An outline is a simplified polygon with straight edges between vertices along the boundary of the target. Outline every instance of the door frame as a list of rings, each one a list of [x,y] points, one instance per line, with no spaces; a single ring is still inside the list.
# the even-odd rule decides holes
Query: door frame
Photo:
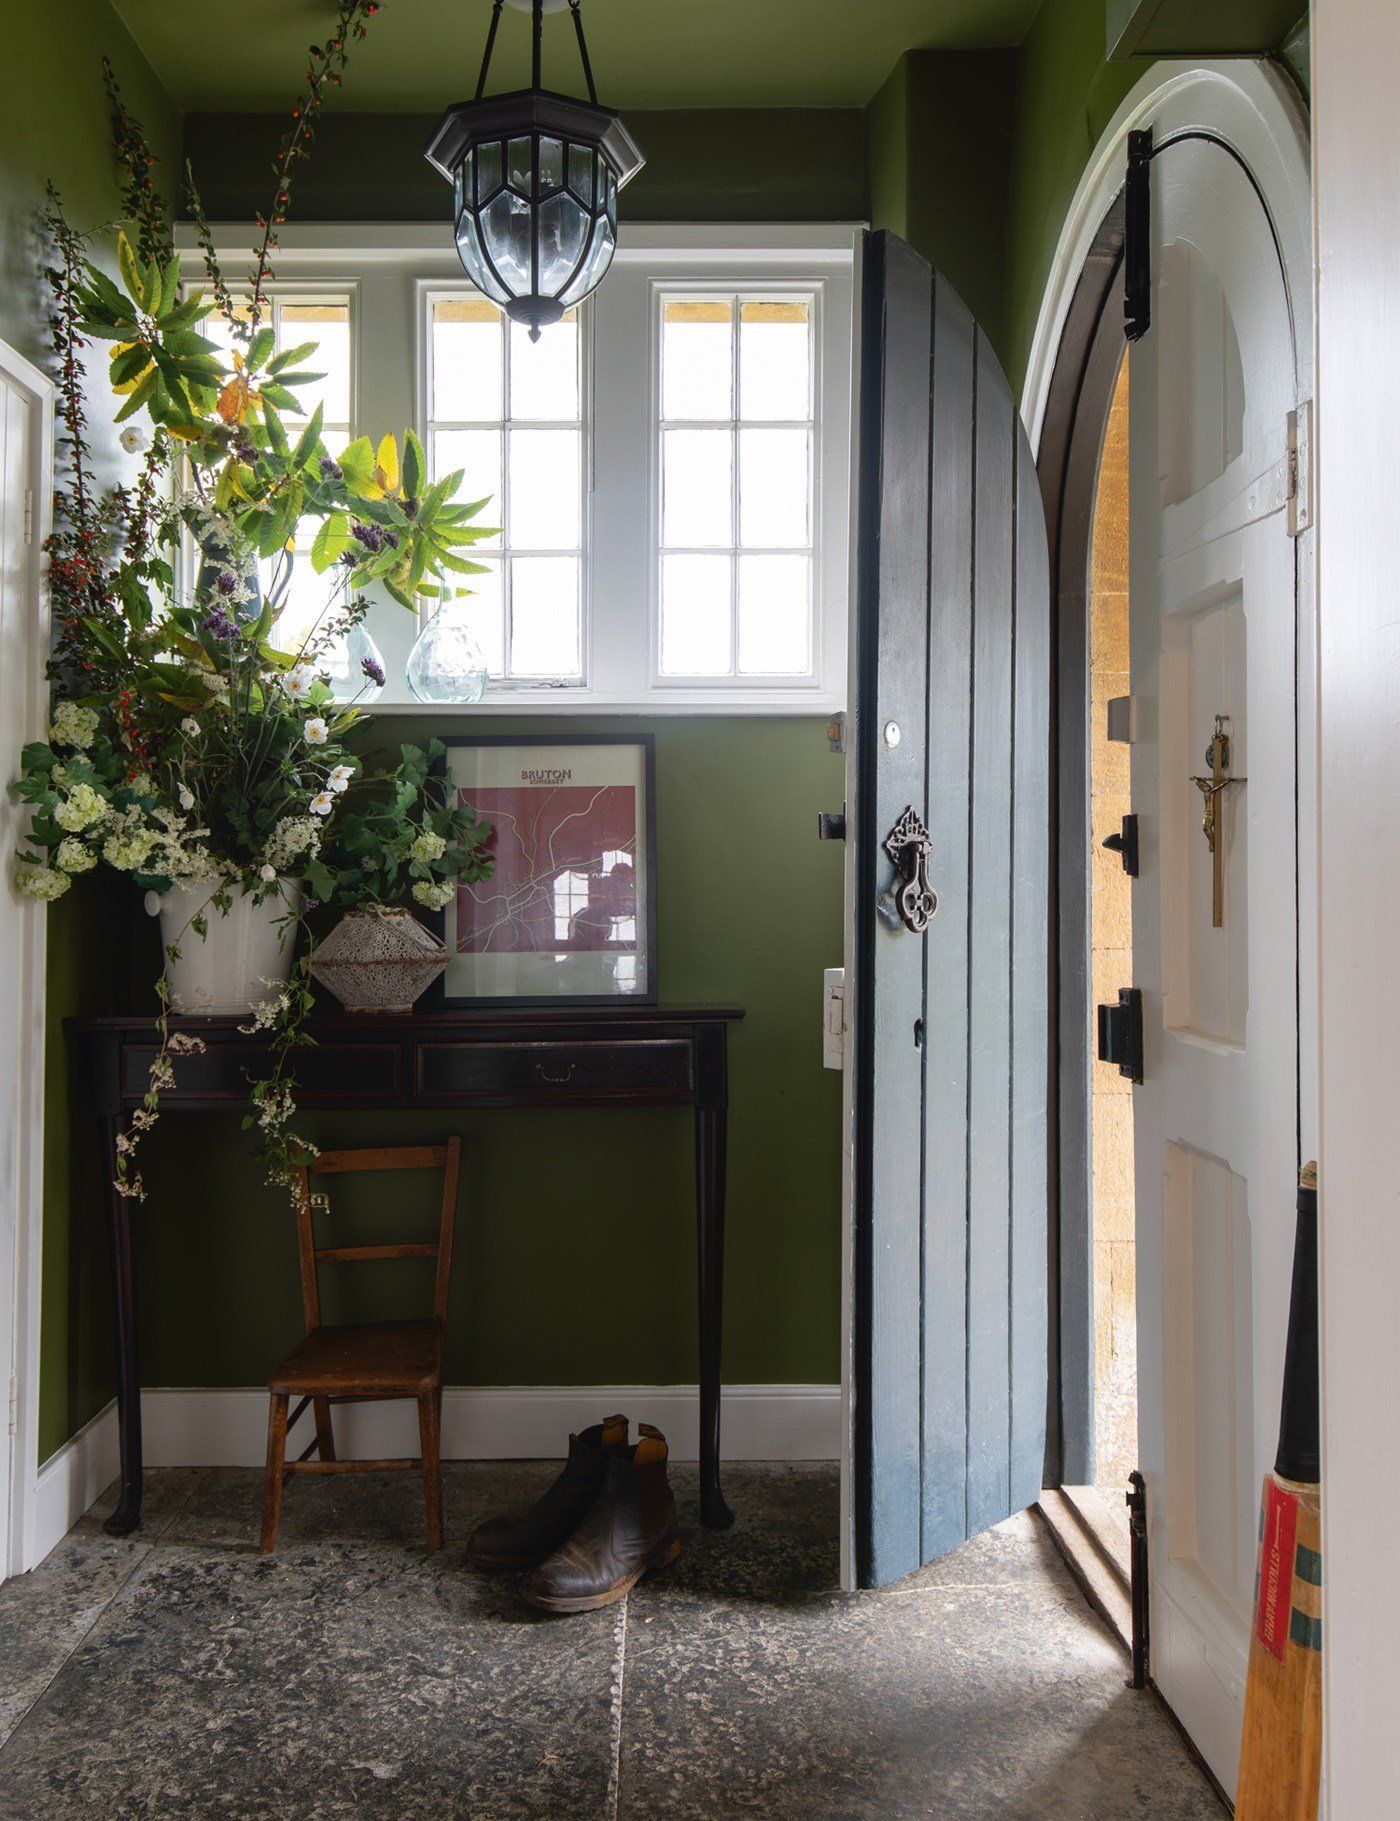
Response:
[[[1090,1085],[1085,1014],[1090,992],[1088,794],[1088,659],[1089,559],[1100,457],[1118,372],[1127,350],[1122,327],[1124,210],[1121,193],[1110,204],[1084,257],[1063,324],[1049,384],[1037,465],[1049,539],[1052,617],[1050,963],[1051,1023],[1049,1217],[1050,1346],[1045,1478],[1048,1488],[1092,1484],[1094,1449],[1092,1370],[1094,1326],[1091,1196]],[[1086,1217],[1065,1216],[1065,1210],[1084,1210]]]
[[[0,1115],[0,1389],[6,1397],[6,1420],[0,1423],[0,1581],[33,1567],[47,1546],[37,1533],[39,1379],[42,1263],[46,908],[16,893],[8,851],[4,860],[15,946],[20,1031],[11,1092]],[[19,628],[1,628],[7,648],[0,713],[7,775],[14,775],[21,745],[42,735],[48,719],[46,668],[50,647],[50,613],[42,553],[52,525],[52,481],[54,458],[54,388],[45,374],[0,340],[0,377],[29,401],[34,413],[28,484],[33,500],[28,565],[28,612]]]
[[[1087,786],[1084,718],[1087,676],[1081,647],[1093,484],[1111,389],[1123,345],[1113,312],[1122,290],[1122,192],[1129,132],[1148,124],[1204,129],[1225,140],[1248,168],[1273,225],[1292,311],[1298,400],[1313,397],[1312,196],[1306,108],[1290,80],[1272,63],[1235,60],[1216,63],[1163,62],[1153,66],[1123,102],[1093,151],[1067,214],[1041,305],[1022,400],[1050,521],[1057,674],[1053,769],[1057,792],[1057,858],[1087,871],[1082,797]],[[1052,964],[1061,968],[1052,1002],[1059,1021],[1052,1037],[1059,1105],[1051,1136],[1060,1151],[1052,1166],[1052,1284],[1058,1268],[1060,1293],[1052,1312],[1052,1348],[1047,1483],[1082,1483],[1091,1466],[1092,1278],[1083,1048],[1062,1041],[1070,1016],[1081,1021],[1088,978],[1070,926],[1077,906],[1082,921],[1087,900],[1082,884],[1059,878],[1052,910],[1063,913],[1052,939]],[[1318,1155],[1317,933],[1317,668],[1310,530],[1295,542],[1298,636],[1296,713],[1298,810],[1299,1122],[1303,1157]]]

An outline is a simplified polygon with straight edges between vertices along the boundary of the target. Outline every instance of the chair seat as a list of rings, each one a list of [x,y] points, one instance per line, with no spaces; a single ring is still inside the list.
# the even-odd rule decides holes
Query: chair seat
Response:
[[[347,1395],[396,1395],[416,1397],[439,1386],[442,1374],[442,1325],[434,1319],[319,1327],[311,1332],[274,1371],[269,1386],[271,1393]]]

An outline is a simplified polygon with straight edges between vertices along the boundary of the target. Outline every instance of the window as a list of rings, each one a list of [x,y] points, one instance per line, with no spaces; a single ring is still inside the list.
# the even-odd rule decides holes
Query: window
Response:
[[[571,310],[535,342],[494,304],[465,286],[428,294],[426,314],[429,414],[426,423],[429,460],[435,477],[461,469],[465,498],[490,500],[479,522],[499,526],[498,535],[468,552],[488,569],[471,583],[473,627],[494,680],[501,682],[583,682],[584,498],[583,340],[578,310]]]
[[[812,294],[678,293],[658,292],[660,398],[658,572],[660,677],[667,679],[811,678],[814,658],[813,588],[813,324],[816,300]]]
[[[283,231],[270,319],[281,348],[318,340],[326,443],[333,453],[355,435],[418,430],[435,477],[463,470],[462,497],[486,500],[477,523],[498,529],[468,553],[486,572],[459,581],[493,681],[474,717],[515,711],[827,714],[845,705],[854,232],[834,226],[625,226],[610,272],[596,293],[534,343],[465,280],[450,241],[436,226],[292,224]],[[424,619],[383,598],[372,605],[367,624],[389,676],[374,712],[415,711],[404,668]],[[325,605],[326,587],[298,550],[277,635],[283,646],[302,636]],[[240,271],[246,230],[214,229],[226,270]],[[191,229],[180,229],[190,282],[205,282]]]

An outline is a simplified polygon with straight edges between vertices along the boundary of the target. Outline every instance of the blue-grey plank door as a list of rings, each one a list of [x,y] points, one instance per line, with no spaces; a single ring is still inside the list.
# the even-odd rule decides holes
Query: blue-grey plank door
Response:
[[[1047,540],[1033,461],[1009,387],[984,335],[950,286],[899,238],[879,232],[865,239],[861,320],[855,770],[854,1102],[855,1106],[854,1452],[857,1579],[866,1587],[887,1584],[1034,1501],[1041,1490],[1047,1392],[1048,942],[1050,640]],[[927,830],[927,878],[938,904],[921,932],[901,912],[901,887],[917,875],[909,849],[886,844],[908,809]]]

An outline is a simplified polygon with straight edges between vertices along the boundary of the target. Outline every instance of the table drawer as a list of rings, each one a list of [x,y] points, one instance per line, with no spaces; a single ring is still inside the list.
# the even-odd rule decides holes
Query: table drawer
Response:
[[[394,1041],[296,1050],[293,1061],[297,1100],[309,1103],[328,1097],[350,1100],[363,1096],[379,1099],[398,1099],[402,1093],[402,1045]],[[247,1100],[250,1078],[266,1077],[272,1066],[272,1055],[262,1046],[206,1040],[205,1051],[171,1056],[175,1083],[161,1098],[169,1102],[212,1103]],[[150,1067],[157,1053],[154,1043],[123,1045],[121,1091],[126,1099],[145,1093]]]
[[[692,1048],[685,1040],[657,1039],[623,1043],[600,1040],[569,1042],[506,1041],[490,1043],[424,1043],[418,1050],[418,1086],[420,1095],[465,1100],[503,1097],[560,1101],[601,1099],[686,1102],[692,1095]]]

